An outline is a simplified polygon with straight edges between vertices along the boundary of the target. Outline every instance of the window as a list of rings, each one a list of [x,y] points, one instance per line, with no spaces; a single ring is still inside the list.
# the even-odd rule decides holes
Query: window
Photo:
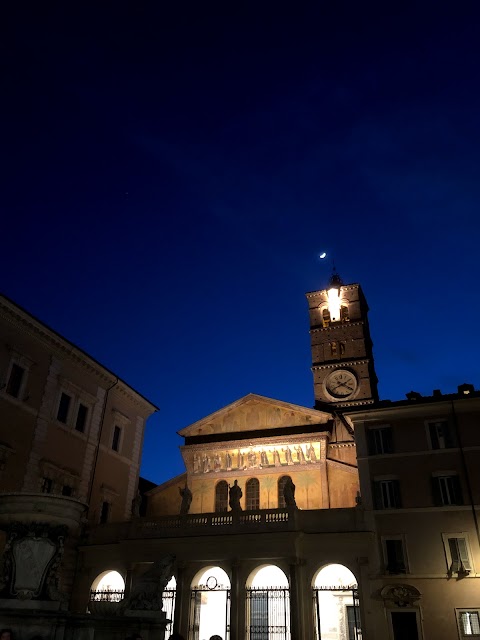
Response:
[[[13,397],[18,398],[20,394],[26,371],[23,367],[13,362],[10,373],[6,387],[6,393]]]
[[[78,434],[85,434],[88,430],[89,424],[92,413],[92,409],[97,401],[96,397],[67,378],[60,376],[60,387],[58,391],[57,403],[54,409],[54,415],[57,421],[70,428]]]
[[[102,504],[101,508],[100,519],[100,523],[103,524],[107,522],[110,514],[110,503],[106,501],[105,500]]]
[[[284,488],[286,483],[290,478],[291,480],[290,476],[282,476],[278,481],[278,508],[286,508],[286,504],[284,494]]]
[[[77,415],[75,425],[75,429],[83,433],[85,429],[88,413],[88,408],[85,404],[79,403],[77,411]]]
[[[330,313],[328,309],[326,307],[322,312],[322,321],[323,327],[328,327],[331,319]]]
[[[340,309],[340,315],[342,322],[349,321],[349,317],[348,310],[347,306],[343,305],[342,305]]]
[[[469,637],[480,637],[480,614],[479,610],[463,610],[457,612],[458,617],[458,621],[460,632],[460,638]]]
[[[432,478],[432,487],[433,501],[436,506],[461,505],[463,504],[463,499],[460,481],[458,475],[452,474],[450,475],[440,475]]]
[[[42,481],[41,490],[44,493],[52,493],[53,487],[53,483],[52,479],[45,477],[44,477]]]
[[[72,399],[67,393],[62,392],[60,398],[57,414],[57,420],[65,424],[67,423],[68,419],[70,406]]]
[[[448,574],[452,574],[467,575],[472,569],[472,565],[470,557],[467,538],[465,534],[447,534],[443,536],[444,538],[445,548],[447,559]]]
[[[369,455],[375,455],[391,453],[393,452],[392,428],[389,426],[384,426],[367,429],[367,439]]]
[[[215,492],[215,512],[227,512],[228,506],[228,483],[225,481],[221,481],[216,485]]]
[[[450,448],[456,446],[453,430],[447,420],[442,420],[440,421],[432,421],[427,423],[429,437],[430,439],[431,448],[435,450]]]
[[[259,510],[259,482],[257,478],[253,478],[248,480],[246,484],[246,510]]]
[[[112,441],[112,448],[113,450],[118,452],[120,447],[121,432],[121,428],[119,426],[115,426]]]
[[[419,640],[419,622],[417,619],[417,611],[395,611],[390,611],[390,616],[392,627],[393,636],[394,640],[400,640],[404,639],[413,640]]]
[[[347,617],[348,633],[348,640],[361,640],[360,619],[360,607],[355,605],[347,605],[346,608]]]
[[[383,545],[385,569],[389,574],[395,574],[406,573],[406,564],[404,548],[404,542],[403,537],[399,536],[399,537],[384,538],[382,541]]]
[[[65,485],[62,488],[62,495],[67,497],[72,496],[73,492],[73,490],[71,486]]]
[[[398,479],[388,479],[384,480],[378,480],[373,482],[374,503],[376,509],[383,509],[400,508],[401,506],[400,485]]]

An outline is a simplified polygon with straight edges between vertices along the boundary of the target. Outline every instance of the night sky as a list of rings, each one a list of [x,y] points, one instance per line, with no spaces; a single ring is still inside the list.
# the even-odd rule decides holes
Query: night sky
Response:
[[[242,4],[107,2],[85,3],[13,3],[2,15],[2,160],[0,202],[2,214],[1,266],[4,293],[95,357],[161,407],[148,423],[142,467],[143,476],[159,483],[183,471],[176,431],[250,392],[309,406],[314,403],[305,292],[325,287],[331,272],[331,256],[345,282],[360,282],[368,299],[380,397],[400,400],[409,390],[453,392],[464,381],[480,386],[478,324],[480,312],[478,254],[480,187],[480,18],[480,3],[457,2],[375,3],[320,1],[281,8],[273,3]]]

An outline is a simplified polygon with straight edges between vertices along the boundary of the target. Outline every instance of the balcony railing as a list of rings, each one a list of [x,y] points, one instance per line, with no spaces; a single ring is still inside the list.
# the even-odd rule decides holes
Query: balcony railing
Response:
[[[179,515],[154,518],[136,518],[129,522],[102,524],[91,529],[85,542],[89,544],[99,544],[131,539],[185,537],[208,535],[243,534],[263,532],[289,531],[324,532],[366,531],[362,509],[357,507],[343,509],[303,510],[274,509],[234,512]]]

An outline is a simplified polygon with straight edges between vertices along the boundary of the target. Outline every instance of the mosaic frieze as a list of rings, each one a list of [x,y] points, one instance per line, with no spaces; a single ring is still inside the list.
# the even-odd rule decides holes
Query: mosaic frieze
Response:
[[[311,443],[291,444],[273,446],[238,448],[221,451],[217,450],[210,452],[198,452],[193,455],[193,474],[204,474],[212,472],[229,471],[243,471],[243,470],[307,465],[316,464],[320,459],[320,442]]]

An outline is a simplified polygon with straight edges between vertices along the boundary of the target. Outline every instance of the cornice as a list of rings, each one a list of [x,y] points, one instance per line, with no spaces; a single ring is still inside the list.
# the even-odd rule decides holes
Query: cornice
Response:
[[[329,369],[336,369],[356,365],[370,364],[370,357],[365,359],[349,361],[344,360],[330,363],[331,364],[313,365],[311,368],[312,371],[316,370]]]
[[[193,453],[211,451],[222,451],[236,449],[247,450],[251,447],[266,446],[270,446],[278,444],[303,443],[316,442],[329,439],[330,434],[328,431],[318,432],[305,434],[285,436],[277,436],[258,438],[252,437],[252,440],[234,440],[218,443],[192,444],[180,446],[181,452],[189,452]]]
[[[336,403],[333,405],[337,408],[344,408],[360,406],[366,406],[375,404],[375,401],[372,399],[367,399],[363,400],[354,400],[350,402]]]
[[[310,333],[322,332],[355,326],[362,326],[366,323],[362,320],[354,320],[356,321],[341,322],[335,323],[325,327],[318,325],[314,325],[316,326],[310,328]]]
[[[343,291],[357,290],[358,289],[360,285],[358,284],[352,284],[348,285],[341,285],[340,290]],[[328,290],[329,289],[325,288],[320,290],[309,292],[305,294],[307,298],[311,298],[328,291]]]
[[[52,329],[0,294],[0,314],[12,325],[17,329],[38,340],[48,347],[50,351],[54,350],[57,354],[68,358],[90,374],[97,376],[108,388],[117,382],[116,388],[136,404],[147,408],[151,411],[158,408],[108,369],[98,362],[88,354]]]

